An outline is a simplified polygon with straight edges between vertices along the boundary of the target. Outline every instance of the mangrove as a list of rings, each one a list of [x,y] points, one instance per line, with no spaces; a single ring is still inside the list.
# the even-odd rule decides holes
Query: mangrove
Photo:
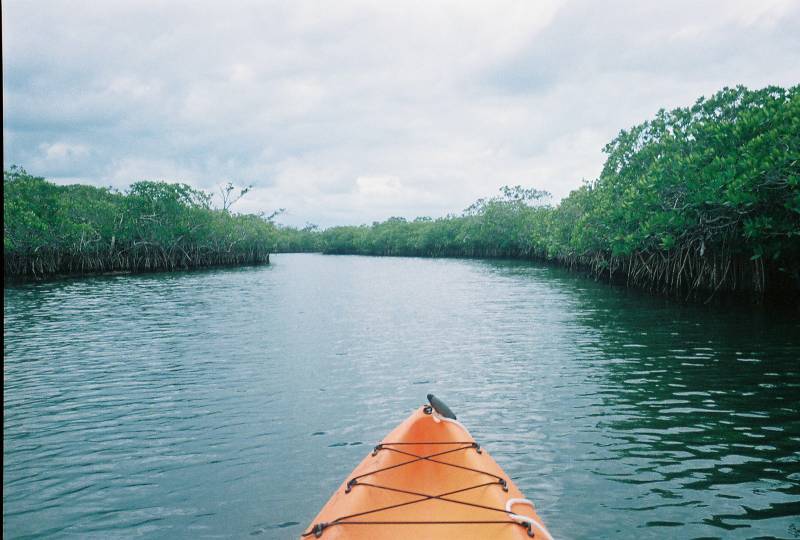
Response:
[[[742,293],[757,298],[769,294],[797,296],[800,291],[800,86],[785,89],[773,86],[753,91],[741,86],[721,90],[709,98],[699,98],[692,106],[658,112],[653,119],[620,132],[603,150],[608,157],[598,178],[573,191],[557,205],[549,204],[548,193],[519,186],[503,188],[500,196],[479,200],[460,214],[439,218],[419,217],[411,221],[398,216],[371,225],[279,230],[281,250],[392,256],[528,258],[553,261],[571,268],[584,268],[594,275],[663,294],[710,297],[722,293]]]
[[[228,207],[236,199],[232,184],[223,189],[223,208],[212,208],[210,195],[183,184],[141,181],[124,191],[80,185],[58,186],[16,167],[4,172],[4,249],[6,277],[117,271],[171,270],[196,267],[267,262],[271,252],[312,252],[388,256],[520,258],[541,260],[588,271],[595,276],[667,295],[692,297],[742,293],[758,299],[768,294],[800,297],[800,85],[788,89],[772,86],[754,91],[741,86],[722,90],[687,107],[659,111],[652,119],[620,132],[604,149],[607,158],[600,174],[554,205],[548,192],[520,185],[503,187],[499,196],[480,199],[460,213],[442,217],[392,218],[369,225],[320,228],[310,223],[301,228],[276,225],[272,220],[281,210],[269,216],[233,214]]]
[[[135,182],[126,192],[84,185],[58,186],[15,166],[4,172],[4,269],[6,278],[39,278],[58,275],[117,272],[167,271],[221,265],[259,264],[269,262],[269,254],[275,243],[275,226],[262,216],[233,214],[226,204],[223,209],[213,209],[210,194],[184,184],[152,181]],[[230,185],[222,191],[232,194]]]

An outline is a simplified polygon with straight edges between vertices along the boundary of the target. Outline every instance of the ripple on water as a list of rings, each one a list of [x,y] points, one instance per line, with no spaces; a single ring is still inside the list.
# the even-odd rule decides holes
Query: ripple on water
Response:
[[[800,507],[800,421],[798,319],[726,309],[682,306],[604,286],[552,268],[509,262],[277,255],[272,266],[161,275],[97,278],[6,288],[4,307],[4,534],[10,537],[295,537],[367,451],[430,393],[440,394],[531,499],[558,538],[796,537]]]

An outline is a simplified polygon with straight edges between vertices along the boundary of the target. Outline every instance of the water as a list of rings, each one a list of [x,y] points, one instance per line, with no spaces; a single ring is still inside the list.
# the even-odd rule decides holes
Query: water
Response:
[[[557,538],[799,538],[800,524],[800,318],[794,313],[679,305],[595,283],[557,269],[513,262],[278,255],[270,267],[86,279],[6,288],[4,306],[3,532],[5,537],[296,538],[344,478],[378,440],[432,392],[440,394],[531,499]]]

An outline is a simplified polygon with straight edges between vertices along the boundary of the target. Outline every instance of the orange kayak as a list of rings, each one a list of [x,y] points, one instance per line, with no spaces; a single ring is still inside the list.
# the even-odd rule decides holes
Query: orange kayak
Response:
[[[534,508],[495,461],[476,442],[445,404],[429,393],[430,404],[420,408],[391,432],[350,474],[302,534],[301,538],[314,538],[359,540],[410,539],[520,539],[533,537],[546,540],[553,540]]]

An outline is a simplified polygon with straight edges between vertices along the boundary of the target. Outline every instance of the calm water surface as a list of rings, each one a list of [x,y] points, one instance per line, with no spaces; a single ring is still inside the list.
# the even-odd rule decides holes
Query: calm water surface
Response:
[[[106,277],[6,288],[4,306],[3,532],[5,537],[295,538],[371,446],[433,392],[441,395],[531,499],[557,538],[800,538],[800,318],[794,313],[683,306],[598,284],[552,268],[511,262],[279,255],[269,267],[139,276]]]

